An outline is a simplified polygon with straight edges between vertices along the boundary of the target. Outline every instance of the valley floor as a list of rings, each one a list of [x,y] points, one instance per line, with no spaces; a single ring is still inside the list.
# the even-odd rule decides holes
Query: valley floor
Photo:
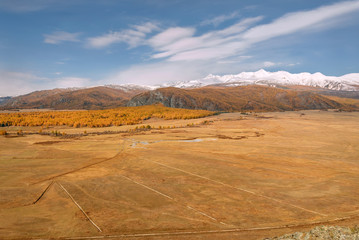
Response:
[[[291,112],[266,113],[243,115],[239,113],[231,113],[192,120],[147,120],[151,126],[186,126],[194,123],[193,127],[158,129],[141,132],[80,136],[73,139],[39,135],[26,135],[22,137],[0,137],[0,239],[204,239],[261,239],[298,231],[308,230],[318,225],[332,225],[351,226],[359,223],[359,112],[298,111]],[[85,131],[84,129],[67,128],[57,130],[73,133]],[[128,126],[99,129],[125,130]],[[100,130],[86,129],[89,133]],[[206,120],[209,124],[198,124]]]

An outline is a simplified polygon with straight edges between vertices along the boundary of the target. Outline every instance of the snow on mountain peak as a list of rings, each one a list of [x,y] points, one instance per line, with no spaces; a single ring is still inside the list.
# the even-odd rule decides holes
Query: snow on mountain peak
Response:
[[[210,85],[217,85],[236,86],[257,84],[270,86],[283,85],[300,85],[324,88],[334,90],[359,91],[359,73],[347,74],[339,77],[331,76],[327,76],[319,72],[313,74],[305,72],[294,74],[285,71],[269,72],[263,69],[261,69],[255,72],[244,72],[234,75],[222,75],[222,76],[211,74],[207,75],[205,78],[194,80],[175,83],[171,86],[183,88],[198,87]]]
[[[238,74],[219,75],[209,74],[204,78],[185,81],[173,82],[155,86],[147,86],[131,84],[113,85],[106,85],[106,87],[120,89],[125,91],[129,91],[137,89],[153,90],[158,88],[165,87],[192,88],[196,88],[211,85],[232,86],[255,85],[277,86],[280,85],[300,85],[323,88],[331,90],[359,91],[359,73],[353,73],[344,75],[339,77],[331,76],[327,76],[319,72],[313,73],[305,72],[292,74],[286,71],[269,72],[263,69],[261,69],[255,72],[242,72]]]

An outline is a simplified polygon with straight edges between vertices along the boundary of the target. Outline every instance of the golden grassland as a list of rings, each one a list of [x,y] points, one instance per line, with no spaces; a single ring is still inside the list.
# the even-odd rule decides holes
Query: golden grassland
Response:
[[[156,118],[144,120],[142,124],[149,124],[155,127],[147,131],[131,132],[125,130],[143,125],[128,125],[99,128],[71,128],[67,126],[57,126],[49,128],[78,134],[84,131],[106,131],[110,129],[124,132],[116,134],[97,134],[80,136],[75,138],[65,138],[39,134],[8,137],[0,135],[0,239],[101,239],[105,238],[122,239],[261,239],[291,232],[308,230],[318,225],[334,225],[351,226],[359,223],[359,147],[359,112],[310,111],[251,114],[229,113],[207,117],[203,119],[177,119],[167,120]],[[21,127],[25,132],[41,127]],[[177,128],[161,129],[157,127],[171,125]],[[10,130],[16,127],[1,127],[2,130]],[[181,127],[191,123],[196,127]],[[74,201],[80,206],[86,215],[81,211]],[[88,220],[87,215],[99,229]],[[210,124],[199,124],[205,120]]]
[[[150,105],[152,106],[130,107],[123,107],[114,109],[106,110],[72,111],[21,112],[17,113],[0,113],[0,127],[13,126],[61,126],[65,125],[71,127],[104,127],[113,126],[132,125],[140,123],[144,120],[152,118],[171,119],[191,119],[209,116],[214,114],[214,112],[203,110],[196,110],[180,109],[164,107],[163,105]]]

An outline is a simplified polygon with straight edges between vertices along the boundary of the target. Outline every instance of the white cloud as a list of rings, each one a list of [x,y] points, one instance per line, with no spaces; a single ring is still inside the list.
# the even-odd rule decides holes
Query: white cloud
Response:
[[[44,34],[44,42],[50,44],[59,44],[66,41],[73,42],[79,42],[80,40],[78,39],[81,34],[82,33],[72,33],[61,31],[57,31],[50,34]]]
[[[218,62],[209,60],[203,61],[197,61],[161,62],[156,63],[135,65],[125,70],[112,74],[99,83],[102,84],[129,84],[154,85],[160,86],[166,83],[174,83],[180,81],[185,81],[197,79],[201,79],[211,73],[216,74],[237,74],[243,71],[256,71],[262,68],[269,68],[275,66],[285,66],[288,64],[266,61],[267,62],[259,61],[245,61],[252,58],[249,56],[244,56],[242,62],[240,57],[234,61],[221,64],[221,61]]]
[[[191,28],[173,27],[175,28],[170,28],[156,35],[155,36],[148,40],[149,45],[155,48],[166,46],[176,41],[178,41],[182,39],[187,37],[191,37],[195,32],[195,28]]]
[[[158,24],[153,22],[148,22],[146,23],[145,23],[141,25],[134,25],[133,28],[137,30],[139,32],[146,33],[150,33],[156,30],[159,30]]]
[[[140,45],[144,43],[147,34],[151,33],[151,32],[159,30],[159,28],[156,23],[148,22],[142,25],[133,25],[131,29],[128,29],[120,31],[111,31],[108,33],[100,36],[88,38],[87,41],[87,46],[91,48],[103,48],[111,45],[117,43],[122,43],[120,42],[126,43],[132,48]]]
[[[162,63],[144,64],[138,65],[131,67],[126,70],[113,74],[103,81],[102,84],[124,84],[126,83],[137,84],[154,85],[172,81],[179,81],[185,79],[190,79],[199,77],[205,74],[197,66],[197,64],[181,63],[160,62]]]
[[[49,89],[59,88],[82,87],[91,86],[91,80],[86,78],[73,77],[69,77],[53,78],[40,77],[31,73],[21,72],[15,72],[0,70],[0,85],[2,86],[0,89],[0,96],[14,96],[26,94],[40,89],[42,90]]]
[[[39,77],[30,73],[14,72],[0,70],[0,85],[2,86],[0,89],[0,96],[11,96],[25,94],[40,88],[41,88],[42,83],[47,79]]]
[[[297,12],[287,14],[271,23],[257,26],[249,30],[243,35],[243,39],[252,42],[252,43],[267,40],[271,38],[289,34],[305,30],[310,30],[314,28],[317,28],[319,23],[321,25],[331,19],[330,25],[335,23],[335,19],[351,12],[358,11],[359,9],[359,1],[344,1],[346,2],[341,2],[331,5],[320,7],[314,10]]]
[[[207,32],[201,35],[196,35],[196,28],[192,27],[173,27],[166,29],[152,37],[148,37],[148,33],[159,30],[158,25],[151,23],[140,25],[118,32],[110,32],[104,35],[88,39],[88,46],[95,48],[102,48],[115,43],[123,42],[128,44],[131,48],[141,45],[149,45],[153,50],[152,59],[163,59],[167,61],[177,61],[220,60],[224,61],[227,58],[244,54],[252,49],[254,44],[268,40],[276,37],[283,36],[300,32],[319,31],[336,25],[344,19],[352,12],[359,10],[359,0],[353,1],[346,1],[320,7],[312,10],[295,12],[287,14],[269,23],[263,24],[258,23],[263,20],[262,16],[243,19],[236,23],[222,29]],[[225,16],[219,16],[204,23],[207,24],[217,24],[230,18],[237,17],[238,13],[232,13],[231,15]]]
[[[233,25],[222,30],[209,32],[200,36],[194,36],[194,29],[186,28],[182,28],[181,31],[177,30],[183,34],[176,34],[177,38],[169,37],[171,41],[166,41],[167,37],[159,37],[163,41],[155,41],[156,44],[153,44],[153,39],[148,40],[155,50],[160,52],[153,55],[152,57],[155,58],[171,57],[170,61],[185,60],[202,60],[205,58],[214,58],[220,55],[226,56],[234,53],[231,48],[231,43],[237,38],[237,34],[241,33],[251,25],[261,20],[263,17],[256,17],[254,18],[250,18],[244,19]],[[164,36],[170,35],[167,30],[154,37],[162,36],[163,33],[167,33]]]
[[[262,17],[244,19],[239,22],[221,30],[208,32],[200,36],[194,36],[195,29],[191,28],[171,28],[178,30],[176,32],[180,32],[179,36],[171,38],[172,35],[166,30],[149,40],[150,46],[152,46],[155,52],[152,56],[154,58],[168,58],[169,61],[187,61],[211,59],[222,59],[240,54],[253,48],[253,44],[265,41],[272,38],[300,32],[317,30],[318,31],[333,26],[344,18],[350,13],[359,10],[359,1],[346,1],[326,6],[323,6],[313,10],[296,12],[287,14],[267,24],[258,25],[250,28],[250,26],[262,20]],[[159,40],[155,41],[154,40],[157,36]]]
[[[54,79],[55,84],[57,88],[64,88],[81,87],[85,87],[90,85],[91,84],[91,80],[86,78],[72,77],[64,77],[62,78],[58,78]]]
[[[204,26],[207,25],[212,25],[217,26],[226,21],[239,17],[239,13],[238,12],[234,12],[228,15],[222,15],[215,17],[211,19],[207,19],[201,22],[200,25]]]
[[[264,67],[272,67],[276,65],[276,63],[269,61],[265,61],[263,64]]]
[[[32,1],[26,0],[1,0],[0,3],[0,9],[4,9],[8,11],[15,12],[32,12],[41,10],[56,2],[56,0],[30,0]]]
[[[295,63],[288,63],[287,66],[290,67],[292,67],[300,64],[302,63],[297,62]]]
[[[88,46],[90,47],[97,48],[101,48],[105,47],[114,43],[121,42],[122,40],[121,33],[117,32],[110,32],[107,34],[105,34],[101,36],[90,38],[88,40]]]
[[[256,23],[257,23],[263,19],[263,16],[256,16],[258,17],[247,18],[243,19],[237,23],[234,24],[222,30],[212,32],[211,36],[214,36],[218,35],[222,36],[235,35],[241,33],[252,25]]]

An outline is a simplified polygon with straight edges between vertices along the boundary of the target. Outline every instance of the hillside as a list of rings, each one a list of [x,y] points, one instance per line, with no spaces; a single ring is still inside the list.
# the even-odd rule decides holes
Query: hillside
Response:
[[[137,86],[103,86],[81,89],[58,89],[38,91],[25,95],[5,99],[0,105],[0,109],[4,110],[15,109],[52,109],[56,110],[73,109],[108,109],[123,106],[133,106],[150,105],[156,103],[161,103],[169,107],[195,109],[203,109],[213,111],[274,111],[308,109],[327,109],[340,108],[350,110],[359,108],[357,102],[344,99],[341,97],[357,97],[358,91],[336,91],[313,87],[296,85],[272,87],[258,85],[234,86],[209,86],[198,88],[187,89],[171,87],[155,89],[150,92],[148,88]],[[324,96],[322,95],[334,95],[339,97]]]
[[[182,89],[170,87],[158,89],[140,94],[132,98],[127,104],[129,106],[135,106],[148,105],[160,102],[166,106],[170,107],[194,109],[202,109],[214,111],[272,111],[293,110],[316,109],[350,108],[347,104],[336,101],[315,93],[303,91],[296,91],[262,86],[250,85],[251,86],[229,87],[207,87],[192,89]]]
[[[10,97],[0,97],[0,104],[4,103],[10,99],[12,98]]]
[[[2,109],[23,109],[36,108],[40,109],[44,108],[59,109],[102,109],[113,108],[121,106],[124,106],[129,99],[134,96],[146,90],[140,88],[128,89],[116,89],[112,87],[101,86],[97,87],[82,89],[59,89],[39,91],[33,92],[29,94],[11,98],[5,102],[0,107]]]

